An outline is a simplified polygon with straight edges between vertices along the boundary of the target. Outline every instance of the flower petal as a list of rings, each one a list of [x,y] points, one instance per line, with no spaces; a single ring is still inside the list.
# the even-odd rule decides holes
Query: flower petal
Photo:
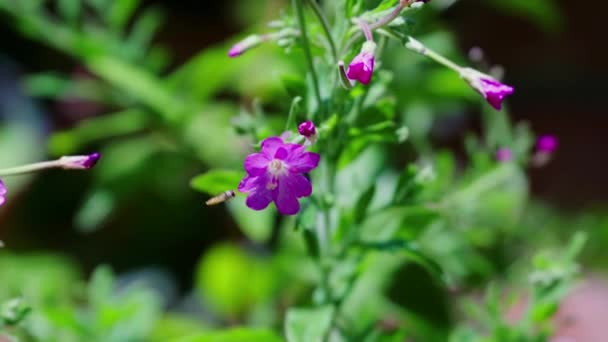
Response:
[[[289,154],[287,150],[283,147],[279,147],[276,151],[275,156],[274,154],[274,159],[284,160]]]
[[[281,186],[286,187],[298,198],[310,196],[312,192],[312,186],[309,180],[304,176],[300,174],[289,174],[291,175],[284,176],[281,180]]]
[[[280,137],[269,137],[262,141],[261,146],[262,146],[261,151],[266,157],[270,159],[274,158],[278,148],[283,146],[284,145],[285,145],[283,141]]]
[[[273,199],[278,210],[280,214],[285,215],[294,215],[298,213],[300,209],[300,206],[296,195],[293,189],[289,185],[291,184],[284,182],[289,177],[283,177],[279,182],[278,186],[272,194]]]
[[[263,210],[269,205],[272,200],[272,192],[268,190],[264,189],[265,190],[251,192],[247,197],[246,201],[246,205],[250,208],[254,210]]]
[[[310,171],[317,167],[320,159],[320,155],[316,153],[310,152],[305,152],[304,148],[293,152],[285,161],[288,166],[290,171],[294,173],[305,173]]]
[[[270,161],[264,154],[260,153],[254,153],[249,155],[245,159],[244,164],[244,168],[249,175],[254,176],[258,176],[265,172]]]
[[[248,193],[246,204],[249,208],[256,210],[262,210],[266,208],[272,200],[272,190],[269,190],[266,186],[271,179],[265,174],[257,177],[249,176],[245,177],[240,183],[238,188],[239,192]]]

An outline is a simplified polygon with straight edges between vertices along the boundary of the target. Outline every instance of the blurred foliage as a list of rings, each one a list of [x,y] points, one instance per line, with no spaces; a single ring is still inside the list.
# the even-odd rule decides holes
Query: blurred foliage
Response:
[[[583,235],[574,235],[566,253],[548,256],[540,252],[569,242],[574,227],[589,233],[589,247],[581,256],[600,265],[601,245],[608,237],[608,220],[601,212],[566,218],[560,212],[530,200],[526,172],[535,137],[525,124],[511,124],[506,113],[491,110],[458,76],[405,51],[403,41],[412,32],[430,47],[461,64],[469,64],[456,47],[456,37],[440,22],[440,14],[455,2],[434,0],[423,8],[408,10],[394,24],[378,32],[379,47],[384,48],[371,86],[340,89],[335,60],[322,27],[308,5],[305,13],[319,84],[320,101],[316,98],[312,76],[306,76],[301,34],[289,35],[228,62],[228,43],[203,49],[183,64],[170,68],[170,50],[155,44],[154,34],[160,29],[164,16],[161,8],[144,8],[138,0],[0,0],[0,12],[20,34],[70,56],[84,72],[71,74],[44,72],[23,77],[23,87],[32,97],[97,105],[102,115],[87,116],[68,129],[52,133],[48,142],[49,154],[64,155],[99,146],[105,159],[93,172],[93,181],[74,219],[80,231],[92,233],[105,226],[109,219],[143,193],[181,204],[189,181],[192,189],[213,196],[236,187],[243,175],[241,160],[269,135],[295,134],[295,123],[315,117],[319,139],[311,148],[323,155],[322,167],[311,176],[315,193],[302,201],[302,212],[295,218],[278,218],[273,208],[258,213],[247,208],[241,195],[225,205],[246,241],[220,243],[203,252],[193,274],[193,291],[176,302],[167,302],[168,294],[143,281],[126,285],[106,267],[100,265],[86,282],[76,261],[54,254],[15,254],[0,248],[0,330],[22,341],[282,341],[284,336],[288,341],[546,341],[551,335],[551,316],[579,272],[575,259],[582,247]],[[360,44],[352,17],[378,19],[399,1],[322,1],[341,59],[351,60]],[[561,27],[560,14],[551,1],[489,1],[483,4],[530,18],[549,31]],[[0,162],[21,163],[23,156],[41,153],[31,146],[36,134],[8,120],[0,132]],[[460,154],[441,146],[433,138],[454,139],[451,122],[464,119],[469,108],[479,108],[482,133],[467,133]],[[505,322],[502,296],[507,291],[528,302],[528,312],[519,325]],[[298,33],[297,21],[288,10],[280,16],[273,1],[253,7],[272,9],[277,19],[260,31]],[[500,164],[493,157],[498,147],[511,148],[514,161]],[[253,21],[252,1],[241,1],[239,17]],[[471,296],[482,288],[486,300],[472,304]],[[538,251],[532,266],[520,262]],[[22,153],[11,152],[11,147],[20,144]],[[169,225],[163,235],[180,228]]]

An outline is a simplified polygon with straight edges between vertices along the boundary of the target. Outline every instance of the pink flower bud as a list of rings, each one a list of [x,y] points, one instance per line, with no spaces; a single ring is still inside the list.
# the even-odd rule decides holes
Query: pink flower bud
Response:
[[[363,84],[369,84],[373,73],[375,60],[375,55],[374,55],[376,44],[372,41],[366,41],[363,45],[360,53],[353,59],[349,65],[347,72],[347,77],[351,80],[356,80]]]

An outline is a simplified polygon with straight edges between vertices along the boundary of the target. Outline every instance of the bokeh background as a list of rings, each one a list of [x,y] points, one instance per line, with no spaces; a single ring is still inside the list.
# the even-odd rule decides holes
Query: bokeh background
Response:
[[[442,25],[453,31],[459,48],[465,55],[471,48],[482,47],[487,61],[504,67],[506,83],[516,85],[516,92],[508,101],[512,120],[528,122],[535,132],[553,134],[559,137],[560,147],[553,160],[543,168],[530,170],[532,196],[544,200],[567,217],[589,212],[594,223],[608,222],[605,205],[608,200],[608,168],[604,140],[608,119],[605,103],[608,51],[602,26],[608,5],[605,1],[554,1],[556,8],[539,6],[534,12],[520,12],[498,1],[480,0],[460,0],[441,14]],[[13,251],[22,252],[43,250],[63,253],[73,258],[86,274],[99,264],[110,264],[119,274],[148,269],[162,270],[171,280],[176,293],[187,293],[192,286],[193,268],[208,247],[219,241],[243,241],[243,236],[223,206],[209,208],[202,205],[206,198],[187,186],[191,177],[209,167],[196,161],[185,150],[146,160],[146,177],[124,178],[121,182],[155,183],[155,190],[147,191],[145,186],[124,189],[131,192],[93,229],[81,228],[87,218],[82,209],[96,181],[91,173],[70,173],[51,171],[13,181],[10,200],[0,211],[0,237]],[[37,73],[54,71],[85,78],[91,76],[78,60],[16,32],[9,18],[0,17],[0,124],[12,128],[0,131],[0,165],[48,157],[49,149],[46,141],[51,133],[72,127],[81,119],[101,115],[108,107],[91,102],[66,98],[59,100],[32,98],[24,92],[23,76]],[[227,43],[236,33],[274,18],[285,5],[285,1],[152,1],[142,1],[141,8],[157,7],[162,13],[164,21],[153,41],[164,46],[170,57],[167,70],[177,67],[205,48]],[[457,150],[462,149],[463,132],[480,129],[480,113],[471,109],[458,119],[437,122],[436,143]],[[125,151],[119,158],[102,159],[101,163],[137,163],[141,157]],[[247,102],[232,92],[224,92],[216,97]],[[83,153],[97,148],[93,143]]]

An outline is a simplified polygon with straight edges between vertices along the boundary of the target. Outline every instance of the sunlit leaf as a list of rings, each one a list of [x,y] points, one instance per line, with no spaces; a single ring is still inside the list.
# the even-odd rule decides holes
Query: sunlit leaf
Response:
[[[332,323],[335,308],[331,306],[322,306],[324,307],[312,308],[291,308],[287,313],[285,324],[285,332],[287,337],[287,341],[292,342],[322,342],[327,335]]]

